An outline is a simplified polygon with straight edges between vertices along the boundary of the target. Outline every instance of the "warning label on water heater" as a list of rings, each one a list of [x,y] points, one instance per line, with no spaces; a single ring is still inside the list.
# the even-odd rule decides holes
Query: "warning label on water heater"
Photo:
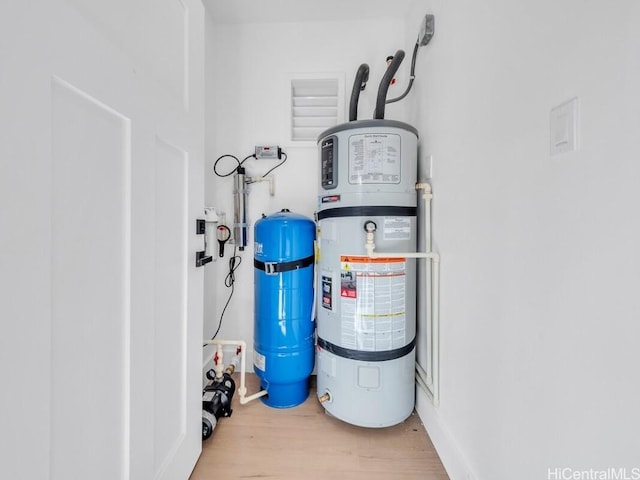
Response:
[[[375,133],[377,134],[357,134],[349,137],[349,184],[399,184],[401,180],[401,136],[396,134]]]
[[[400,348],[406,345],[406,258],[386,258],[372,259],[368,257],[352,256],[341,256],[341,267],[340,303],[341,311],[341,343],[342,347],[366,351],[384,351]]]
[[[332,277],[329,275],[322,275],[321,281],[322,289],[321,295],[322,297],[322,306],[326,309],[331,310],[333,309],[332,296]]]

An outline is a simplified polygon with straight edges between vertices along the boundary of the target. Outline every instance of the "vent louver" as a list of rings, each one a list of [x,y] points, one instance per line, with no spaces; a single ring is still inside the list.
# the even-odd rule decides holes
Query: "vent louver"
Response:
[[[342,119],[340,113],[340,106],[342,102],[340,95],[339,82],[337,78],[325,78],[321,79],[291,79],[291,138],[295,141],[316,141],[319,134],[323,131],[338,124]]]

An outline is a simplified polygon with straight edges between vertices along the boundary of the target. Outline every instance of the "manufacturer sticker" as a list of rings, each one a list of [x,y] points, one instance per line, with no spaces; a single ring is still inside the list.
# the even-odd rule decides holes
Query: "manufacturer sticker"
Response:
[[[347,270],[343,270],[341,273],[341,297],[352,298],[357,298],[357,281],[356,272]]]
[[[384,217],[383,232],[383,236],[384,240],[410,240],[411,236],[411,221],[410,217]]]
[[[333,310],[332,297],[332,277],[323,275],[321,280],[322,284],[322,306],[326,309]]]
[[[323,196],[320,201],[324,204],[329,203],[339,202],[341,198],[341,196],[339,195],[331,195],[327,196]]]
[[[254,350],[254,366],[258,369],[262,371],[266,371],[266,357],[258,352]]]
[[[356,134],[349,137],[349,184],[399,184],[401,180],[401,135],[393,134],[379,133],[377,134]]]
[[[209,402],[213,400],[214,396],[214,392],[212,391],[205,391],[203,394],[203,396],[202,401],[207,402]]]

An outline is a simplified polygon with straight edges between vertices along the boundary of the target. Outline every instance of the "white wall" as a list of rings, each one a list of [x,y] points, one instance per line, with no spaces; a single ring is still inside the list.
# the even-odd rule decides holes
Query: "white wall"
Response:
[[[270,214],[285,208],[311,217],[316,208],[317,196],[317,148],[313,142],[294,146],[289,139],[290,75],[294,73],[339,73],[345,80],[347,98],[350,94],[354,75],[360,63],[367,62],[371,68],[371,82],[361,96],[359,113],[361,118],[370,118],[373,112],[378,83],[386,67],[385,58],[400,48],[405,48],[403,20],[374,20],[265,24],[216,25],[209,17],[207,27],[207,160],[206,187],[207,204],[226,211],[227,223],[231,224],[233,212],[232,193],[233,177],[221,179],[214,176],[212,168],[215,158],[230,152],[241,159],[252,152],[256,144],[280,144],[289,156],[287,163],[274,172],[276,195],[269,198],[267,184],[250,185],[249,220],[253,226],[262,213]],[[242,255],[242,262],[236,273],[237,282],[234,296],[225,316],[218,338],[243,339],[251,346],[253,338],[253,234],[251,230],[248,246]],[[227,260],[233,247],[227,244],[225,259],[207,268],[205,292],[205,336],[211,336],[215,332],[220,314],[230,290],[224,287],[223,280],[227,272]],[[246,163],[248,176],[266,172],[274,162],[250,160]],[[407,107],[398,104],[387,107],[387,118],[399,118]],[[390,94],[396,96],[406,78],[399,74],[398,84]],[[234,166],[234,161],[219,164],[219,170],[231,170]]]
[[[613,2],[586,0],[508,2],[503,0],[416,1],[406,16],[406,30],[399,21],[208,26],[208,114],[207,152],[209,173],[214,158],[226,152],[246,156],[257,142],[281,143],[291,153],[289,163],[276,174],[277,197],[269,199],[264,185],[252,187],[250,221],[285,206],[311,216],[315,206],[316,154],[314,147],[292,148],[288,141],[288,106],[286,77],[289,72],[345,72],[348,93],[357,64],[368,61],[376,84],[384,67],[379,58],[401,46],[409,52],[421,17],[427,12],[436,14],[436,34],[431,44],[419,52],[416,88],[402,106],[390,107],[388,117],[408,121],[420,129],[421,156],[434,155],[434,246],[442,255],[441,406],[434,410],[420,392],[417,408],[453,480],[548,479],[548,468],[565,467],[579,469],[639,466],[640,424],[639,418],[640,390],[635,379],[638,364],[640,257],[636,245],[640,232],[635,183],[640,176],[640,149],[632,133],[640,130],[640,34],[634,23],[640,16],[640,7],[632,0]],[[251,342],[253,317],[252,247],[247,248],[237,274],[238,286],[220,335],[224,338],[239,337]],[[577,95],[580,103],[580,146],[578,152],[549,157],[549,109]],[[206,333],[212,333],[228,291],[221,286],[226,266],[221,261],[207,271]],[[220,180],[207,173],[208,203],[232,213],[230,179]],[[374,87],[364,95],[361,112],[371,112]],[[250,173],[262,171],[261,165],[249,164]]]
[[[453,480],[548,479],[548,468],[600,469],[614,467],[640,467],[640,389],[638,381],[640,322],[640,272],[638,196],[640,173],[640,31],[637,27],[640,5],[634,0],[611,2],[584,0],[511,2],[503,0],[417,1],[407,16],[407,23],[427,12],[436,14],[436,36],[418,59],[418,77],[408,120],[420,128],[423,155],[434,156],[434,245],[442,254],[441,406],[435,410],[420,393],[418,409]],[[577,95],[580,105],[580,146],[577,152],[551,157],[549,153],[549,115],[551,108]]]

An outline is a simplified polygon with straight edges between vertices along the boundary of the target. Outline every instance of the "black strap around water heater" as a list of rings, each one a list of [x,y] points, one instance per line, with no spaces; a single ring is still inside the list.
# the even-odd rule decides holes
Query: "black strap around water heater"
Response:
[[[410,343],[403,347],[387,351],[365,351],[350,349],[338,346],[319,337],[318,336],[317,341],[318,346],[333,354],[341,357],[360,361],[375,362],[392,360],[403,357],[409,354],[415,348],[416,339],[414,338]]]
[[[267,274],[275,274],[299,269],[304,268],[312,264],[313,264],[315,256],[313,254],[305,258],[299,260],[277,263],[279,262],[264,262],[254,258],[254,267],[265,272]]]
[[[397,206],[352,206],[350,207],[341,207],[322,210],[317,212],[317,219],[320,220],[327,218],[352,217],[355,216],[377,216],[400,217],[406,216],[409,217],[415,217],[417,214],[417,207]]]

